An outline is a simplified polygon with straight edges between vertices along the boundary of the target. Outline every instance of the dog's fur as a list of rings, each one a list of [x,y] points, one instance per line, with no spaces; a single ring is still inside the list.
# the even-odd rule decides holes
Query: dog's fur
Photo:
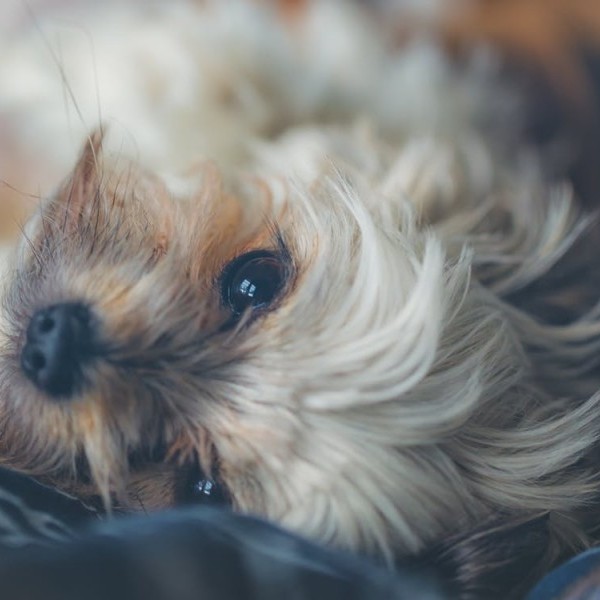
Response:
[[[545,536],[529,536],[525,557],[535,546],[541,569],[594,541],[600,484],[595,452],[600,429],[598,378],[600,315],[595,306],[598,279],[584,240],[593,220],[579,213],[568,184],[549,184],[550,158],[523,142],[521,97],[503,81],[493,57],[483,51],[459,68],[432,40],[413,39],[396,49],[353,4],[341,2],[315,3],[290,20],[253,5],[235,2],[159,9],[161,21],[134,19],[140,40],[122,19],[121,47],[104,55],[102,25],[98,25],[94,68],[77,67],[81,39],[69,40],[58,55],[43,47],[50,64],[57,55],[85,128],[98,109],[108,127],[91,134],[71,176],[34,212],[15,251],[4,262],[0,343],[0,462],[86,497],[100,494],[108,506],[146,510],[175,504],[190,467],[197,461],[222,484],[235,510],[260,514],[322,541],[392,561],[426,552],[491,519],[545,524]],[[23,376],[19,359],[30,317],[40,308],[69,300],[85,303],[93,310],[99,358],[86,369],[84,389],[70,402],[52,402]],[[260,248],[275,252],[286,281],[269,307],[234,322],[220,290],[227,266],[240,255]],[[161,50],[165,63],[134,63],[138,79],[103,79],[103,69],[123,60],[124,70],[145,38]],[[4,60],[0,78],[22,69],[41,86],[45,69],[23,51]],[[64,104],[49,105],[28,126],[55,128]],[[69,160],[74,146],[50,132],[57,169]],[[123,150],[118,121],[125,123],[139,150]],[[11,119],[22,108],[8,90],[0,102]],[[113,98],[81,98],[88,86]]]

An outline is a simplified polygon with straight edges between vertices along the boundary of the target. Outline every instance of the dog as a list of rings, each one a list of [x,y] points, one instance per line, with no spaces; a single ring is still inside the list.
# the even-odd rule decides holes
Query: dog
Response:
[[[560,160],[522,139],[523,101],[491,53],[481,49],[459,65],[434,38],[415,36],[399,46],[358,4],[311,2],[298,13],[246,2],[156,5],[151,12],[132,6],[96,18],[91,33],[67,35],[57,53],[46,38],[34,60],[30,43],[17,40],[0,69],[4,82],[17,70],[34,89],[45,83],[49,65],[58,65],[60,97],[39,96],[44,109],[26,125],[49,133],[54,174],[73,158],[74,145],[59,133],[65,90],[76,100],[75,138],[98,117],[69,176],[34,208],[15,245],[2,262],[0,332],[0,463],[114,511],[149,511],[186,503],[217,503],[266,518],[323,543],[367,554],[387,563],[422,554],[486,522],[543,522],[548,536],[535,539],[539,572],[596,541],[600,483],[596,452],[600,431],[599,360],[600,328],[593,246],[593,219],[576,203]],[[0,106],[13,127],[22,108],[18,85],[4,93]],[[82,48],[88,48],[94,38],[94,67],[78,64]]]

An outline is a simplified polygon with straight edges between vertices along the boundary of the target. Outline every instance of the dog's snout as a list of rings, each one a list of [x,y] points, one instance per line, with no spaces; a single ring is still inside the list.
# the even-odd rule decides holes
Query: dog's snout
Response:
[[[32,317],[27,330],[26,342],[22,350],[21,363],[24,373],[37,387],[51,397],[58,400],[71,398],[82,383],[84,365],[92,356],[92,330],[90,310],[82,303],[62,303],[38,310]]]

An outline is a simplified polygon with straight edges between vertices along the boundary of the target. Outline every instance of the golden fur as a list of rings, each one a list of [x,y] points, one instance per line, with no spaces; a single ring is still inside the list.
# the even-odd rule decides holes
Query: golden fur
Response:
[[[113,126],[92,133],[72,173],[29,219],[17,248],[4,263],[0,341],[0,456],[2,464],[34,475],[88,499],[99,494],[108,507],[136,510],[176,505],[181,484],[196,461],[220,482],[236,510],[261,514],[323,542],[372,554],[389,562],[423,552],[444,539],[499,515],[516,520],[549,515],[544,566],[594,542],[600,483],[595,450],[600,430],[598,383],[600,317],[593,287],[595,274],[584,245],[592,220],[579,212],[567,183],[555,185],[546,179],[547,164],[531,145],[514,146],[520,102],[485,56],[462,68],[450,63],[436,44],[417,40],[399,50],[387,45],[351,5],[333,1],[311,9],[331,26],[350,27],[369,81],[339,71],[345,64],[327,44],[335,45],[307,15],[306,38],[275,18],[236,2],[227,8],[188,8],[194,19],[208,22],[251,10],[251,20],[235,19],[290,53],[253,63],[227,40],[219,42],[234,58],[217,79],[209,68],[206,82],[222,86],[198,100],[208,113],[240,125],[214,134],[220,166],[203,158],[177,180],[149,172],[152,159],[125,157],[111,137]],[[91,308],[100,357],[85,368],[85,387],[70,401],[54,402],[28,380],[19,365],[29,320],[39,308],[73,300]],[[219,287],[229,263],[255,249],[276,253],[285,274],[283,286],[267,308],[246,313],[235,323]],[[290,86],[305,96],[290,106]],[[328,58],[333,66],[328,81],[320,61]],[[304,63],[293,56],[300,47],[306,52]],[[210,148],[212,131],[201,144]]]

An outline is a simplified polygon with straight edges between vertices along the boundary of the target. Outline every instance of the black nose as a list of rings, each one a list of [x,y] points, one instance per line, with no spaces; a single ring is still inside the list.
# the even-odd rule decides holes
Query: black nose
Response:
[[[33,316],[28,327],[25,344],[21,356],[21,365],[26,376],[41,390],[54,399],[69,399],[83,384],[83,366],[92,356],[92,331],[90,310],[82,303],[64,303],[51,306],[37,311]]]

